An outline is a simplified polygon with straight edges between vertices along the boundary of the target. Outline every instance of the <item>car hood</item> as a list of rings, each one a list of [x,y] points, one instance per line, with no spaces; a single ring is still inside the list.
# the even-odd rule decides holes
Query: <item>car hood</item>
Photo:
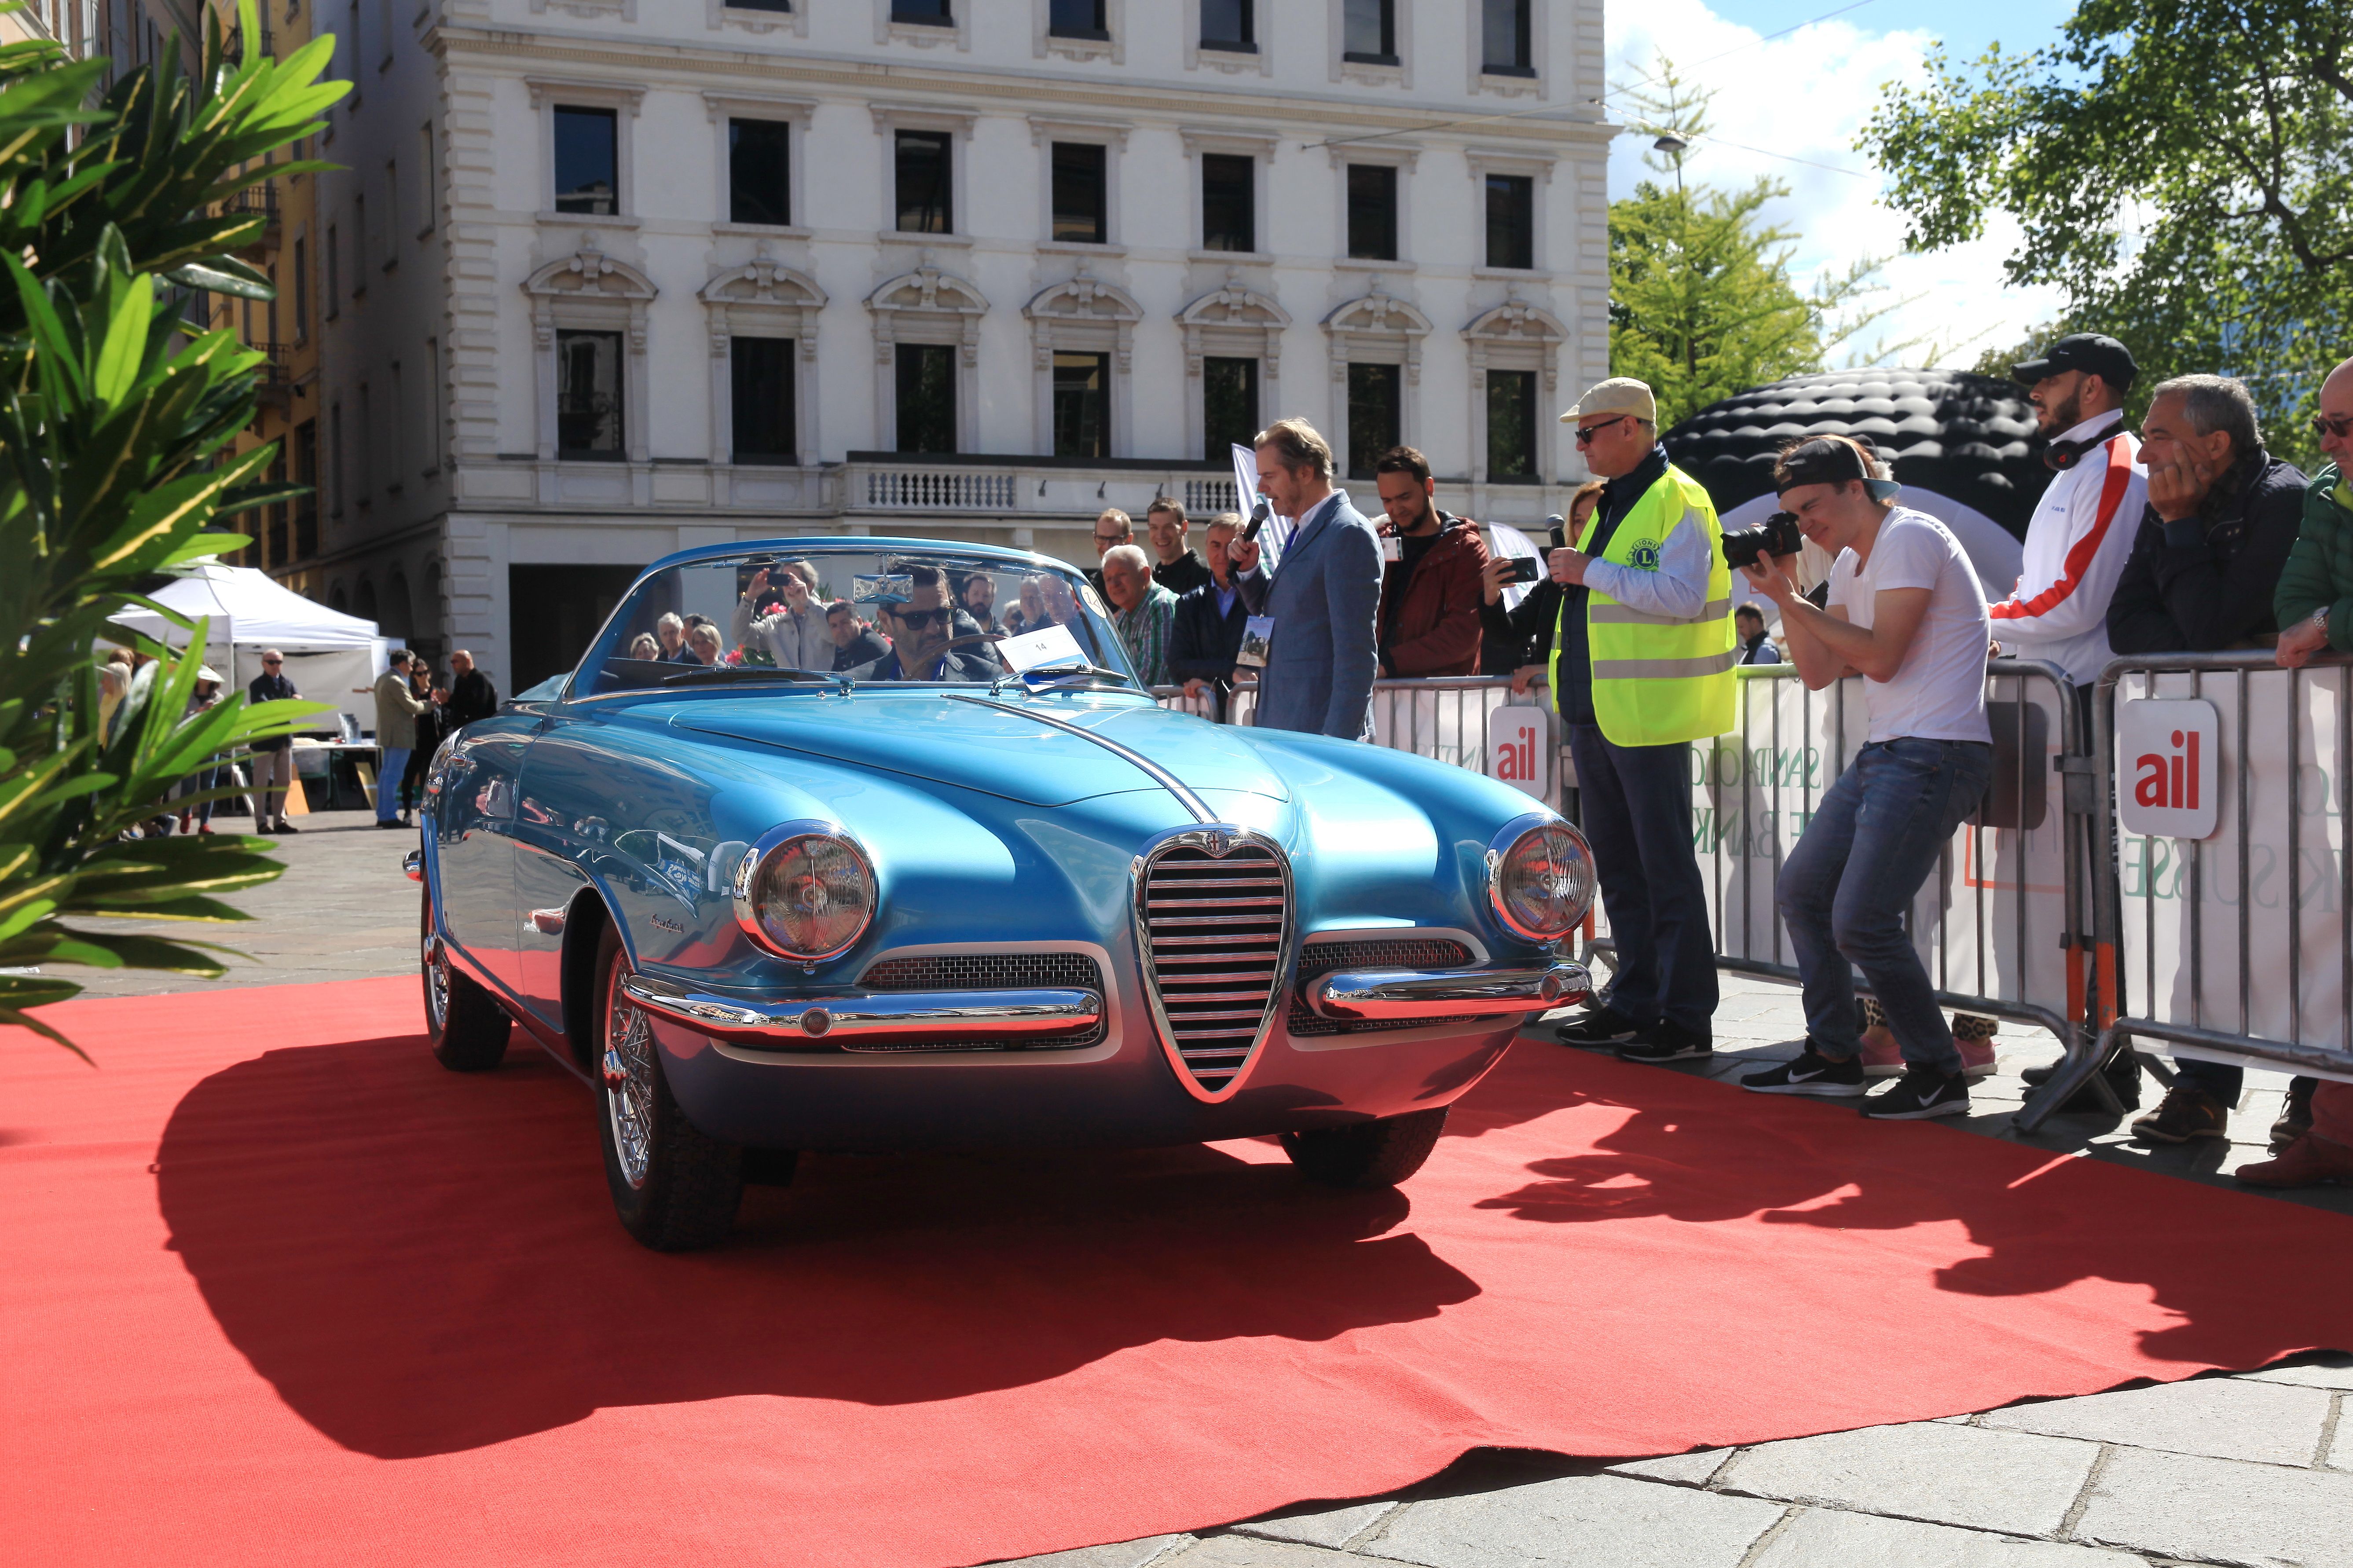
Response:
[[[805,695],[705,699],[671,717],[677,727],[967,788],[1035,805],[1060,805],[1108,794],[1160,788],[1151,776],[1108,747],[1026,715],[1025,708],[1103,736],[1104,741],[1142,755],[1194,789],[1254,794],[1280,801],[1289,798],[1281,777],[1244,739],[1205,721],[1128,699],[1019,698],[980,703],[953,700],[936,692],[891,694],[861,689],[849,699]]]

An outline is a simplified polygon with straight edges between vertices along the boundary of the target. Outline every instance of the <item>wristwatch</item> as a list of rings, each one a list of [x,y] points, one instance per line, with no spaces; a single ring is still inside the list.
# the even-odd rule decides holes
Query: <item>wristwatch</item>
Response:
[[[2324,605],[2313,612],[2309,622],[2324,635],[2327,632],[2331,606]]]

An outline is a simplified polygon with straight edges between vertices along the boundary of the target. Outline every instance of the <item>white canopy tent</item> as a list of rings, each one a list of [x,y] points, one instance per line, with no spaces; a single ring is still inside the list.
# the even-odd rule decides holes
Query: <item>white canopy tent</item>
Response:
[[[285,657],[284,672],[305,699],[334,705],[371,731],[375,722],[374,700],[364,693],[387,667],[387,641],[379,636],[376,623],[336,611],[289,590],[259,570],[205,561],[189,568],[151,597],[186,616],[207,618],[206,659],[224,675],[229,689],[242,691],[260,672],[261,650],[275,647]],[[124,611],[113,621],[173,647],[185,647],[190,633],[144,608]]]

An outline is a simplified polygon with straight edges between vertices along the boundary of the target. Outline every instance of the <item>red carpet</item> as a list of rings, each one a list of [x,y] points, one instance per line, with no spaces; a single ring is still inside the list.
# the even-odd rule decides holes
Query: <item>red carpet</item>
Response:
[[[406,980],[68,1005],[55,1013],[100,1061],[95,1072],[19,1031],[0,1032],[0,1556],[22,1563],[949,1565],[1153,1533],[1404,1485],[1482,1443],[1628,1457],[1930,1416],[2353,1343],[2353,1221],[1921,1125],[1900,1127],[1564,1051],[1523,1046],[1456,1115],[1457,1132],[1401,1196],[1307,1189],[1266,1143],[1124,1154],[811,1159],[793,1190],[754,1192],[736,1246],[706,1257],[657,1258],[627,1240],[608,1213],[586,1091],[529,1049],[484,1079],[443,1073],[417,1037],[417,986]]]

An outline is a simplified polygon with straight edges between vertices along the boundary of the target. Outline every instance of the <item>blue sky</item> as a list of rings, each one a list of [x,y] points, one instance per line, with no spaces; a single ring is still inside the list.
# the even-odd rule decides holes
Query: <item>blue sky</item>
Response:
[[[1877,201],[1881,182],[1852,143],[1889,81],[1919,77],[1927,49],[1940,40],[1956,59],[1974,57],[1994,42],[2019,52],[2048,44],[2073,7],[2072,0],[2005,0],[1971,5],[1912,0],[1870,0],[1821,21],[1841,0],[1622,0],[1608,8],[1608,47],[1612,87],[1647,75],[1662,46],[1694,83],[1715,90],[1710,115],[1716,140],[1696,144],[1686,159],[1686,177],[1694,182],[1742,186],[1765,174],[1792,188],[1766,216],[1799,236],[1792,268],[1806,279],[1865,257],[1889,257],[1886,300],[1914,300],[1859,338],[1833,351],[1832,363],[1969,363],[1988,345],[2010,343],[2056,310],[2055,292],[2004,289],[2000,264],[2013,246],[2015,230],[1998,224],[1981,241],[1929,256],[1900,256],[1903,219]],[[1647,143],[1625,136],[1612,149],[1609,188],[1615,197],[1648,175],[1640,158]]]

